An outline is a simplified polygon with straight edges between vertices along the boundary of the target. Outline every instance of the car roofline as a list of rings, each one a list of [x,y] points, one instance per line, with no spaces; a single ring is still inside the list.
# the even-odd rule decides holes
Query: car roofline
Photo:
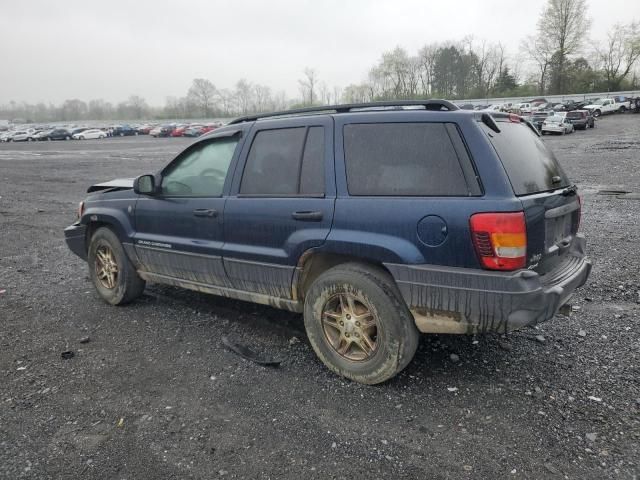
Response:
[[[403,110],[407,107],[423,107],[419,110],[442,111],[449,111],[460,110],[455,104],[446,100],[441,100],[431,99],[429,100],[410,100],[386,101],[319,106],[288,110],[276,112],[269,112],[241,117],[232,120],[228,125],[232,125],[264,119],[271,119],[281,117],[292,117],[323,114],[334,114],[351,113],[359,111],[376,112],[376,111]]]

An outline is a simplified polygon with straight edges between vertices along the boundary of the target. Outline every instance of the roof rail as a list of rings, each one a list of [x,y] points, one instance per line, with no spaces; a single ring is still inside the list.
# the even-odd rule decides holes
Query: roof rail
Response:
[[[334,113],[348,113],[354,111],[385,109],[390,109],[395,107],[420,106],[427,110],[445,110],[450,111],[459,109],[456,105],[446,100],[440,100],[432,99],[430,100],[415,100],[381,101],[365,103],[344,104],[334,105],[318,106],[252,115],[237,118],[228,123],[230,125],[245,122],[255,121],[260,119],[291,116],[295,116],[309,114]]]

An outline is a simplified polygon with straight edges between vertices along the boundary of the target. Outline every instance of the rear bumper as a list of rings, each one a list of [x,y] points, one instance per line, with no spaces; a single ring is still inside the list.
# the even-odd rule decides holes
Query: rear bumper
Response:
[[[402,295],[414,316],[418,330],[427,333],[447,333],[470,334],[488,332],[499,332],[504,333],[551,319],[563,305],[567,303],[575,290],[586,282],[591,270],[591,263],[584,253],[585,241],[583,236],[577,236],[568,255],[559,267],[543,276],[531,270],[523,270],[506,273],[472,269],[426,265],[408,265],[386,264],[396,281]]]
[[[86,226],[78,223],[76,223],[64,229],[65,240],[70,250],[82,259],[86,261],[87,257],[85,234],[86,232]]]

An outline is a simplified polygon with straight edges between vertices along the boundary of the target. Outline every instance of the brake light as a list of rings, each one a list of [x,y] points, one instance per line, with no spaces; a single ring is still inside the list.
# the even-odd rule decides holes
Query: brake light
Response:
[[[497,213],[480,213],[472,215],[470,219],[470,228],[475,249],[483,267],[492,270],[514,270],[526,267],[526,259],[527,239],[525,218],[523,212],[517,212]]]
[[[77,213],[77,217],[79,220],[82,216],[84,212],[84,202],[80,202],[78,208]]]
[[[520,123],[521,119],[520,116],[516,115],[517,114],[510,113],[509,116],[509,121],[513,123]]]

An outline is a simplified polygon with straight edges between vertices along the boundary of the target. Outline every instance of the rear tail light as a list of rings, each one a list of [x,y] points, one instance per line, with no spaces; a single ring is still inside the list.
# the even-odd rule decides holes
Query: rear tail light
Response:
[[[527,238],[524,212],[510,212],[508,213],[479,213],[471,216],[470,223],[472,238],[478,256],[483,267],[492,270],[514,270],[526,267]]]
[[[77,218],[80,220],[84,212],[84,202],[80,202],[78,207],[77,214]]]

